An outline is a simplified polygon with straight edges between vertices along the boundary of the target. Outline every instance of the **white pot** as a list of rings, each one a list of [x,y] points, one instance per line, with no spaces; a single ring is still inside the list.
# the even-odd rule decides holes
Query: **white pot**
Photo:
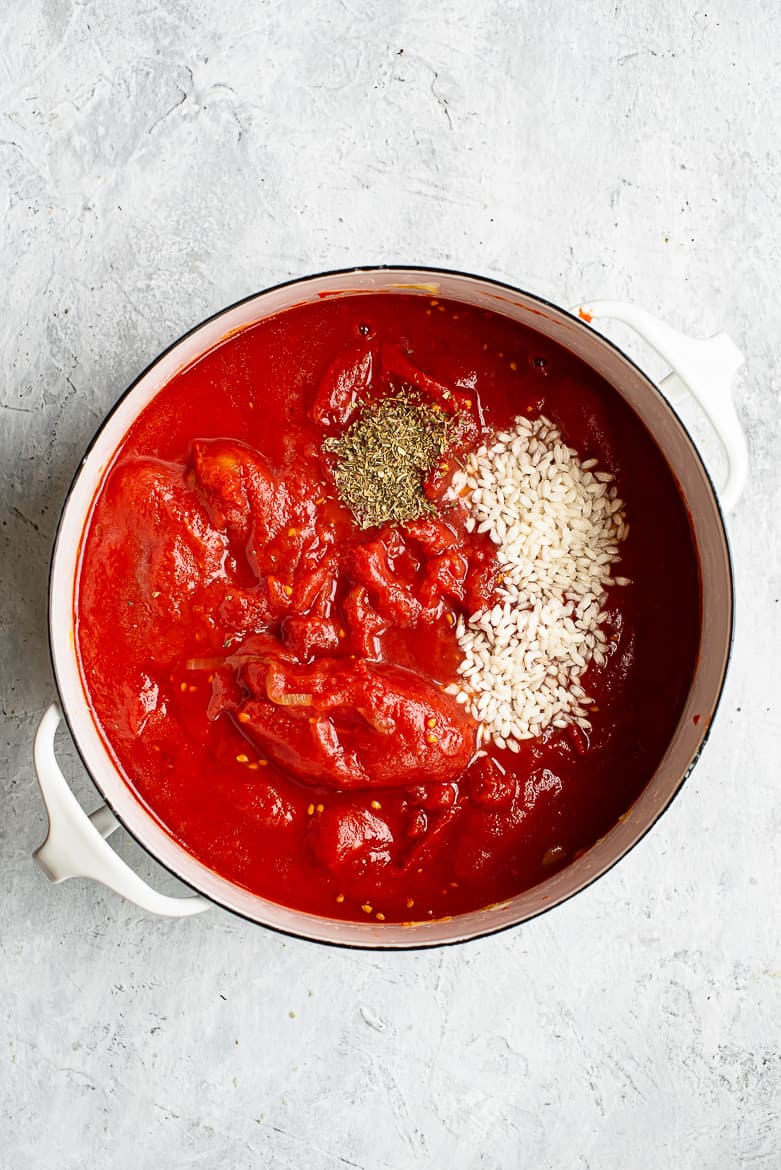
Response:
[[[730,397],[731,382],[743,358],[724,333],[703,341],[685,337],[638,308],[607,302],[580,306],[570,313],[528,293],[476,276],[430,269],[374,268],[329,273],[287,283],[250,297],[198,326],[156,359],[119,400],[92,441],[67,496],[57,534],[50,574],[49,621],[51,652],[61,708],[82,760],[107,804],[87,818],[68,787],[54,758],[54,734],[61,715],[57,704],[46,713],[35,740],[36,771],[49,814],[49,833],[35,857],[52,881],[88,875],[152,912],[170,915],[194,914],[216,903],[255,922],[318,941],[372,947],[406,948],[460,941],[518,924],[578,892],[626,854],[668,806],[696,761],[708,733],[723,685],[732,637],[733,591],[727,536],[715,492],[694,444],[668,401],[686,388],[697,397],[722,438],[730,468],[721,500],[726,508],[736,503],[747,473],[746,445]],[[74,648],[74,600],[82,537],[102,479],[131,424],[173,375],[233,332],[263,318],[323,295],[381,292],[449,298],[504,314],[563,346],[599,373],[643,420],[668,461],[691,517],[701,571],[703,638],[690,690],[677,728],[656,771],[625,817],[586,853],[542,883],[501,904],[446,920],[410,925],[344,921],[315,916],[273,903],[220,877],[179,845],[140,801],[119,773],[92,719]],[[150,854],[198,893],[194,897],[172,898],[155,892],[117,856],[105,839],[120,822]],[[628,357],[585,323],[598,316],[616,318],[635,328],[673,368],[660,390]]]

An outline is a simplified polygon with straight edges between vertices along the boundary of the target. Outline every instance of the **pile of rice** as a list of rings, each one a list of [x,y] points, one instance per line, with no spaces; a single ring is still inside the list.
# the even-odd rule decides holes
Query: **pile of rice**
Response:
[[[448,688],[479,723],[479,742],[489,738],[499,747],[518,751],[520,741],[537,737],[550,725],[559,729],[573,723],[588,731],[590,701],[581,679],[590,664],[602,665],[606,660],[607,637],[603,629],[607,586],[630,584],[626,578],[610,576],[628,527],[612,474],[595,469],[597,460],[580,461],[575,450],[565,445],[557,428],[547,418],[516,418],[513,428],[496,434],[490,444],[481,446],[454,476],[451,491],[468,511],[467,529],[488,533],[496,547],[500,574],[499,601],[489,610],[477,612],[457,623],[456,634],[464,656],[459,668],[462,683]]]

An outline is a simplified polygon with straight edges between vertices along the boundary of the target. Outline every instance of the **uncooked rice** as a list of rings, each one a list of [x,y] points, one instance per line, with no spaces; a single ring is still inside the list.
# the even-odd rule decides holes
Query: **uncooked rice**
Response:
[[[599,667],[606,662],[608,639],[604,629],[607,586],[630,584],[626,578],[610,576],[628,527],[612,474],[596,469],[596,459],[581,462],[549,419],[517,417],[513,427],[495,435],[489,445],[482,445],[455,474],[450,491],[467,510],[466,528],[487,533],[497,547],[500,582],[495,606],[458,621],[455,631],[464,656],[459,668],[461,682],[448,688],[478,721],[478,748],[485,740],[517,752],[521,741],[538,737],[549,726],[561,729],[573,723],[588,731],[590,701],[581,678],[592,662]]]

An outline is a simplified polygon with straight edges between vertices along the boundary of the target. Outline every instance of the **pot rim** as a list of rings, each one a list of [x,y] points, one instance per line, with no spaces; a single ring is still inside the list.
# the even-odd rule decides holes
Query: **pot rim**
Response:
[[[735,580],[727,527],[715,484],[688,429],[648,374],[621,347],[591,327],[589,323],[555,302],[502,280],[455,269],[394,263],[361,265],[326,270],[290,278],[248,294],[199,321],[163,349],[133,379],[98,422],[85,447],[65,493],[52,542],[48,576],[47,605],[48,651],[63,717],[77,753],[92,783],[126,832],[154,861],[190,890],[232,914],[284,936],[338,948],[372,951],[419,951],[455,945],[495,935],[522,925],[564,904],[608,873],[644,839],[681,791],[707,744],[721,702],[734,643],[735,623]],[[637,836],[611,859],[590,872],[586,871],[574,888],[533,911],[514,920],[446,938],[429,940],[388,942],[360,941],[324,937],[306,932],[306,921],[327,922],[326,918],[285,907],[300,918],[301,928],[289,928],[254,916],[215,897],[183,875],[145,843],[114,806],[90,766],[71,719],[65,687],[58,671],[54,646],[53,617],[55,564],[63,529],[63,523],[77,483],[89,457],[111,419],[142,381],[167,357],[204,327],[264,296],[296,286],[303,288],[322,279],[374,273],[381,274],[407,273],[419,277],[421,286],[427,276],[460,278],[520,296],[569,320],[633,369],[653,396],[670,412],[687,443],[690,454],[704,478],[713,501],[726,556],[727,626],[724,660],[697,745],[677,783],[655,810]],[[182,368],[188,367],[229,338],[229,333],[185,362]],[[138,804],[156,821],[155,815],[131,788]],[[80,545],[89,517],[88,510],[84,515],[78,539]],[[91,502],[96,498],[104,480],[101,474],[94,489]],[[264,319],[263,315],[241,326],[241,331]],[[683,713],[669,741],[673,742],[680,730]],[[85,692],[81,697],[96,728]],[[118,777],[126,788],[130,787],[115,763]],[[177,841],[178,849],[189,858],[194,856]],[[563,867],[561,874],[577,865],[582,858]],[[635,799],[639,799],[651,783],[655,772]],[[357,291],[346,288],[343,295],[361,295]],[[466,915],[459,915],[450,920],[455,925]],[[113,447],[110,465],[120,444]],[[223,879],[241,890],[240,884]]]

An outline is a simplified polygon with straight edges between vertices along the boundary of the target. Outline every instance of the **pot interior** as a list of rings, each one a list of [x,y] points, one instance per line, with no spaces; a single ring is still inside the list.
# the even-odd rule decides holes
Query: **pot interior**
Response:
[[[256,295],[222,312],[181,339],[148,368],[118,402],[92,442],[72,486],[60,522],[52,564],[49,611],[52,658],[64,713],[83,761],[105,799],[132,835],[157,859],[182,880],[217,903],[252,920],[311,939],[369,947],[414,947],[459,941],[521,922],[570,897],[617,861],[638,841],[673,798],[699,754],[713,717],[723,682],[731,640],[732,594],[729,556],[723,523],[710,481],[689,435],[659,391],[624,354],[572,315],[527,293],[469,275],[424,269],[382,269],[330,273],[287,284]],[[74,604],[81,541],[94,499],[128,428],[171,377],[212,347],[263,318],[321,298],[372,292],[443,297],[503,314],[571,351],[600,375],[628,403],[650,431],[669,464],[689,513],[700,567],[704,637],[690,690],[676,731],[654,775],[626,815],[588,851],[547,880],[505,902],[454,918],[406,925],[338,920],[310,915],[270,902],[220,877],[180,846],[125,783],[91,716],[75,651]]]

